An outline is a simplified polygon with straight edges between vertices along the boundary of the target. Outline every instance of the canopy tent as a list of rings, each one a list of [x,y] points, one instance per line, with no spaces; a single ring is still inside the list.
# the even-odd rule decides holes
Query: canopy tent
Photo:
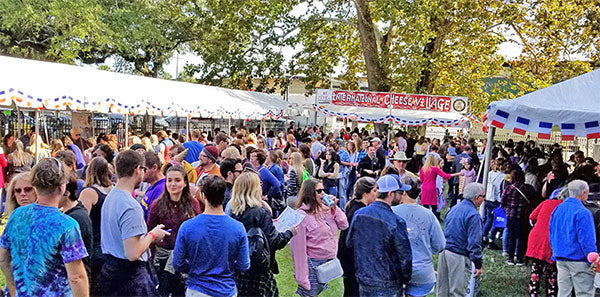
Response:
[[[496,128],[512,129],[516,133],[523,135],[526,131],[538,132],[538,138],[545,139],[550,139],[553,127],[558,126],[561,130],[563,140],[573,140],[575,136],[583,136],[589,138],[600,138],[600,105],[597,104],[600,98],[600,70],[596,70],[511,100],[492,102],[488,107],[484,120],[487,126],[492,127],[488,131],[487,145],[485,150],[484,185],[487,190],[490,165],[494,133]]]
[[[373,121],[377,123],[386,123],[391,122],[395,125],[406,126],[415,126],[430,125],[448,127],[460,127],[458,128],[468,127],[470,118],[459,113],[416,110],[392,109],[390,114],[390,109],[349,106],[340,106],[331,104],[323,105],[319,105],[313,104],[313,108],[329,116],[333,116],[352,119],[361,122],[368,122]]]
[[[42,108],[56,110],[77,110],[106,113],[166,115],[175,115],[189,117],[229,117],[245,119],[279,118],[288,105],[277,95],[215,87],[111,72],[84,67],[0,56],[0,106],[10,107],[14,104],[22,108]]]
[[[511,129],[516,133],[523,134],[527,131],[538,132],[540,138],[549,139],[553,126],[559,126],[564,140],[572,140],[574,136],[581,136],[591,138],[600,138],[600,87],[600,69],[579,76],[531,93],[522,96],[515,99],[493,102],[488,106],[487,119],[493,127]]]

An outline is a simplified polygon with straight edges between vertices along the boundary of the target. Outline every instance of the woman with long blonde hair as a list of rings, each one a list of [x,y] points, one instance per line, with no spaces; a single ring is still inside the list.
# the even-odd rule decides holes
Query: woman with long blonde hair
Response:
[[[309,177],[309,175],[304,173],[305,171],[303,163],[303,155],[299,152],[295,152],[290,155],[289,162],[290,160],[290,168],[287,177],[286,191],[287,195],[287,205],[293,208],[296,203],[298,193],[304,179]]]
[[[7,188],[7,196],[5,213],[8,218],[16,208],[22,206],[28,205],[37,201],[37,196],[35,191],[31,183],[31,176],[29,172],[25,172],[14,175],[12,179]]]
[[[25,151],[24,146],[21,140],[16,139],[13,143],[12,153],[8,154],[7,159],[7,173],[8,181],[10,181],[12,176],[19,173],[26,172],[30,171],[33,165],[34,161],[33,157]]]
[[[51,157],[55,157],[57,153],[64,150],[65,148],[63,142],[59,139],[54,139],[51,144]]]
[[[260,229],[267,239],[269,244],[270,260],[271,268],[266,270],[257,268],[252,266],[257,264],[251,262],[250,269],[246,272],[240,273],[235,276],[238,292],[238,296],[279,296],[277,285],[274,277],[274,273],[278,273],[278,267],[275,258],[275,252],[280,249],[284,248],[296,232],[296,227],[281,233],[276,230],[273,224],[271,211],[268,205],[262,198],[262,189],[259,175],[254,172],[244,172],[235,180],[232,192],[231,203],[231,208],[232,212],[231,217],[242,223],[247,231],[256,228]]]
[[[439,162],[436,156],[430,154],[427,158],[424,165],[420,170],[419,178],[422,183],[421,192],[421,204],[425,207],[431,209],[438,218],[441,211],[438,207],[438,193],[436,181],[438,176],[440,176],[444,179],[448,179],[451,177],[459,175],[457,174],[449,174],[442,171],[438,166]]]

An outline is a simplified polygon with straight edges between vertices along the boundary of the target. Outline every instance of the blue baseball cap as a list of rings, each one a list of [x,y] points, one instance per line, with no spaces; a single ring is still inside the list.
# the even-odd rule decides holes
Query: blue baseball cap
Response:
[[[393,192],[398,191],[407,191],[411,190],[412,186],[402,184],[400,180],[398,175],[394,174],[389,174],[381,177],[377,180],[378,192],[383,193]]]

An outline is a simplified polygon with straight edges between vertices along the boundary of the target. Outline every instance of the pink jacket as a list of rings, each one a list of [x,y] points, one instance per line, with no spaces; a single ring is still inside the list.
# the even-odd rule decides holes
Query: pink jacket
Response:
[[[292,238],[290,243],[291,249],[291,254],[294,262],[295,278],[299,285],[308,290],[312,289],[311,288],[308,276],[308,268],[307,257],[318,259],[331,259],[336,258],[338,246],[338,230],[343,230],[347,229],[349,225],[346,216],[340,208],[336,207],[334,216],[329,209],[327,209],[317,214],[307,214],[308,206],[303,205],[297,210],[301,213],[306,214],[306,216],[299,226],[297,234]]]
[[[419,178],[422,183],[421,190],[421,205],[438,205],[438,194],[436,184],[437,177],[438,175],[446,179],[450,179],[451,175],[443,172],[439,167],[432,166],[425,173],[422,168],[419,174]]]

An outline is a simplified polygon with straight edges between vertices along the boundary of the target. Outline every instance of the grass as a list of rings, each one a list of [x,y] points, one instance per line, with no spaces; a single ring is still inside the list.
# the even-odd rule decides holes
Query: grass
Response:
[[[484,256],[483,273],[481,279],[481,286],[479,290],[478,297],[500,297],[527,296],[527,290],[529,278],[528,270],[526,266],[519,267],[506,265],[505,260],[500,251],[484,249]],[[276,257],[279,265],[280,273],[276,275],[276,279],[279,290],[280,296],[296,296],[297,283],[294,278],[294,269],[289,246],[277,252]],[[343,296],[344,289],[342,278],[335,280],[329,284],[329,288],[319,296]],[[444,217],[449,208],[445,208],[442,213],[442,217]],[[437,266],[437,255],[434,255],[434,266]],[[427,296],[430,297],[435,296],[435,293]],[[497,243],[501,246],[500,242]]]
[[[527,296],[528,274],[526,266],[520,267],[506,265],[505,260],[500,251],[485,249],[484,254],[483,274],[481,280],[481,285],[478,297]],[[296,292],[297,284],[294,278],[293,262],[291,256],[289,246],[284,249],[279,251],[276,256],[279,266],[280,272],[276,277],[280,295],[283,296],[296,296]],[[337,297],[343,295],[343,284],[342,279],[337,279],[328,285],[330,287],[319,296],[333,296]],[[428,296],[435,296],[434,293]],[[437,260],[433,262],[437,265]]]

